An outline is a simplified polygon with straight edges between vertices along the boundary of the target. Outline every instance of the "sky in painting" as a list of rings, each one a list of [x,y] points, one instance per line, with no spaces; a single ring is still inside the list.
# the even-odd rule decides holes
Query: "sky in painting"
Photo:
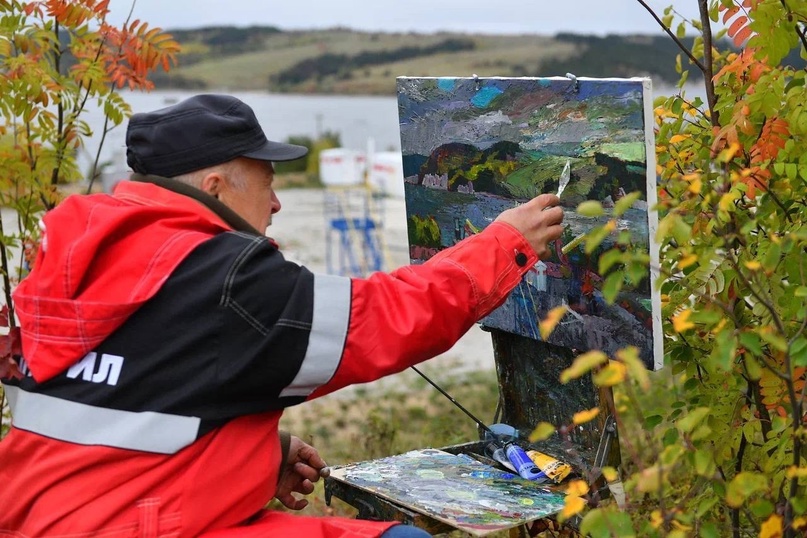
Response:
[[[272,0],[135,0],[133,16],[165,29],[190,28],[215,25],[249,26],[254,25],[271,25],[285,30],[330,28],[338,26],[367,31],[432,33],[440,30],[476,33],[505,34],[534,34],[553,35],[560,32],[601,35],[616,34],[661,34],[660,26],[638,0],[570,0],[563,2],[544,0],[500,0],[490,3],[461,0],[350,0],[298,0],[293,2]],[[683,18],[698,18],[698,0],[644,0],[660,17],[666,7],[671,5]],[[132,0],[110,0],[111,21],[117,23],[124,21],[133,5]]]

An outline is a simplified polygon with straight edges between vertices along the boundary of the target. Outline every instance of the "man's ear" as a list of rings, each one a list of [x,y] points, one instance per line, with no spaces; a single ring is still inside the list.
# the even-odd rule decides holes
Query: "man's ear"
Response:
[[[201,189],[208,194],[217,198],[219,194],[224,186],[224,179],[218,172],[211,172],[204,177],[201,183]]]

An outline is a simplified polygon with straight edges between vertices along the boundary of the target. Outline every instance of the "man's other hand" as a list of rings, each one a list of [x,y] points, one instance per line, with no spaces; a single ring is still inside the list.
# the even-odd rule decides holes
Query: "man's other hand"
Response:
[[[563,209],[558,207],[559,199],[555,194],[542,194],[519,206],[506,210],[499,215],[496,220],[510,224],[522,233],[535,251],[539,258],[544,258],[548,251],[547,245],[562,236]]]
[[[313,492],[315,483],[320,477],[320,470],[326,467],[326,463],[320,456],[316,449],[307,444],[297,437],[291,435],[287,459],[282,463],[275,497],[286,507],[293,510],[300,510],[308,506],[308,501],[304,499],[297,499],[293,493],[299,493],[307,495]]]

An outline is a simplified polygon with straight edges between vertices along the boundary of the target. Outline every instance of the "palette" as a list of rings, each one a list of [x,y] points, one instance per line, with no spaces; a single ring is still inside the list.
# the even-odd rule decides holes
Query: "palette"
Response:
[[[544,486],[482,463],[464,454],[453,454],[437,449],[420,449],[398,455],[336,467],[332,470],[331,478],[355,487],[473,535],[480,536],[515,527],[560,512],[564,504],[564,495],[550,490]]]

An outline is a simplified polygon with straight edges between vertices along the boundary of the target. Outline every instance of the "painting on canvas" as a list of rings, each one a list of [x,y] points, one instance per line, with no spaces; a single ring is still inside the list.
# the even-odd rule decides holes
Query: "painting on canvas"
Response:
[[[568,312],[547,341],[582,352],[596,348],[610,354],[628,345],[636,346],[648,367],[655,369],[662,367],[660,301],[649,269],[640,283],[626,283],[614,304],[607,304],[601,292],[605,276],[599,272],[599,256],[612,247],[619,233],[630,234],[630,247],[649,255],[652,267],[658,267],[654,236],[657,219],[655,212],[655,172],[650,79],[520,78],[403,78],[398,78],[398,97],[411,263],[422,263],[442,249],[484,229],[502,211],[542,193],[557,193],[561,176],[569,178],[560,199],[565,212],[563,237],[551,246],[551,254],[533,267],[503,305],[483,320],[481,324],[540,340],[538,324],[554,306],[568,305]],[[564,253],[562,247],[583,233],[613,220],[614,231],[597,249],[587,255],[583,245]],[[604,216],[593,218],[577,214],[575,208],[585,200],[599,200],[605,209]],[[636,191],[641,195],[618,219],[610,211],[619,200]]]

